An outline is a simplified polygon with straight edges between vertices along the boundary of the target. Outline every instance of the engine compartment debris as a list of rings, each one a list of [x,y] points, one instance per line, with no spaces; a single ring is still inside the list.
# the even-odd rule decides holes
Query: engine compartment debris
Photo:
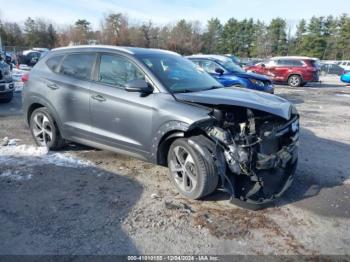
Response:
[[[299,131],[299,115],[296,113],[292,114],[289,120],[267,113],[256,110],[241,108],[240,107],[214,107],[212,115],[215,120],[214,125],[202,126],[209,138],[213,140],[216,148],[213,152],[212,156],[215,160],[217,170],[221,178],[221,189],[226,192],[230,193],[233,199],[251,204],[258,205],[265,204],[280,196],[290,185],[293,179],[298,157]]]

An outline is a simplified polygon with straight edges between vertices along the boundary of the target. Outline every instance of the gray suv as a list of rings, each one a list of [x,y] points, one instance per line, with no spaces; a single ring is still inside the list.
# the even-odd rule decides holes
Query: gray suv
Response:
[[[233,202],[254,208],[269,202],[282,194],[291,183],[296,169],[299,126],[299,116],[294,106],[289,102],[277,96],[245,89],[222,86],[213,78],[190,61],[175,53],[163,50],[124,47],[102,46],[79,46],[54,49],[36,64],[27,77],[23,90],[23,103],[26,120],[37,144],[55,150],[64,146],[67,141],[71,141],[132,156],[156,164],[169,167],[169,177],[179,192],[192,199],[198,199],[210,194],[217,189],[229,193]]]

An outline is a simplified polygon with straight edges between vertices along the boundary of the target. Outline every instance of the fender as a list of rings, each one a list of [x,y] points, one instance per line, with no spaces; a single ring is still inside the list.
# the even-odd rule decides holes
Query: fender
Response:
[[[152,141],[151,150],[151,154],[149,160],[153,163],[161,163],[158,153],[161,143],[172,138],[178,137],[176,138],[184,137],[186,133],[191,131],[196,128],[200,128],[205,126],[212,125],[214,121],[214,119],[208,115],[208,116],[197,121],[191,124],[186,123],[181,121],[169,121],[160,126],[160,128],[154,133],[156,134]]]
[[[160,126],[160,128],[155,132],[155,136],[152,140],[151,150],[150,161],[153,163],[157,163],[159,162],[158,151],[160,143],[164,141],[166,139],[177,136],[180,137],[188,130],[189,126],[190,125],[186,123],[181,121],[169,121]],[[170,133],[174,133],[175,134],[170,134]]]

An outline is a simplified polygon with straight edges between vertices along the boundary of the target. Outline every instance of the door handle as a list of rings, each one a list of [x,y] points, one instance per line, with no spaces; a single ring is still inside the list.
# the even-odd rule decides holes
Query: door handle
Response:
[[[95,95],[91,97],[93,98],[92,99],[102,102],[107,100],[102,96],[100,95]]]
[[[48,87],[53,90],[55,90],[59,88],[60,87],[55,84],[50,83],[52,84],[47,84],[47,88]]]

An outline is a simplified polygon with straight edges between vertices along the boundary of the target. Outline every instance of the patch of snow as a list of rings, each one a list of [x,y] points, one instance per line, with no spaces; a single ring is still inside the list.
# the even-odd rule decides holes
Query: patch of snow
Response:
[[[350,97],[350,94],[336,94],[336,96],[345,97]]]
[[[48,154],[46,158],[46,161],[57,166],[76,167],[92,166],[94,164],[89,161],[80,159],[79,159],[68,154],[56,153],[52,153],[54,154]]]
[[[73,156],[68,153],[56,153],[48,152],[47,147],[40,147],[28,145],[8,145],[6,146],[0,146],[0,166],[25,167],[41,166],[42,165],[50,164],[58,166],[71,167],[78,167],[95,166],[92,162],[85,160],[80,159]]]
[[[0,178],[10,178],[10,179],[18,181],[23,180],[28,180],[32,178],[32,175],[30,174],[24,174],[18,171],[13,171],[9,169],[6,170],[0,173]]]
[[[15,157],[34,156],[32,157],[47,155],[48,151],[46,147],[39,147],[28,145],[6,145],[8,146],[4,146],[0,147],[0,159],[5,156],[6,157],[11,157],[11,156]],[[10,141],[14,139],[11,139],[7,141]]]

